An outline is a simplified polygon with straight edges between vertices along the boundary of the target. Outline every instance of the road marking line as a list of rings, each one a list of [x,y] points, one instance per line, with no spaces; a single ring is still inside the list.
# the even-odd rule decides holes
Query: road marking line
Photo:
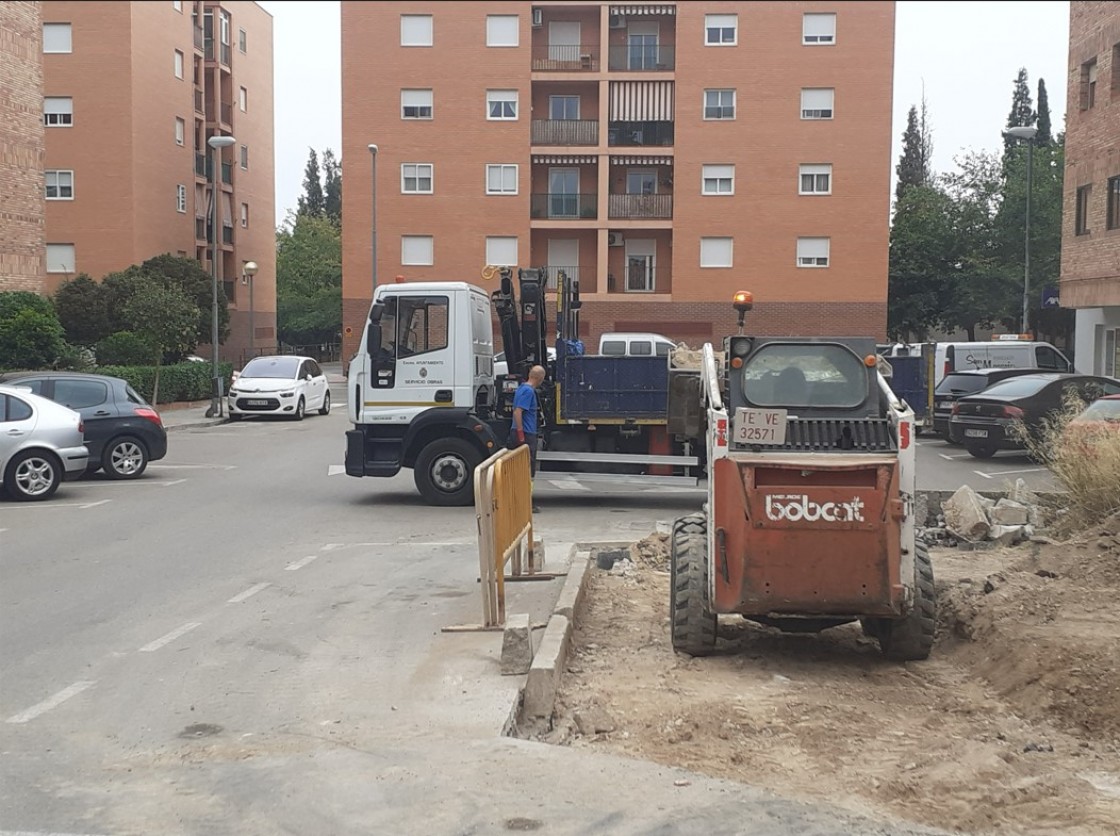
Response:
[[[141,479],[139,480],[103,480],[68,483],[67,488],[89,488],[100,489],[112,486],[123,486],[134,488],[138,485],[143,486],[167,486],[177,484],[187,479],[168,481]]]
[[[7,723],[25,723],[43,714],[94,685],[94,681],[80,681],[73,684],[31,707],[7,719]]]
[[[985,473],[978,471],[973,471],[976,473],[987,478],[992,478],[997,476],[1017,474],[1033,472],[1038,472],[1047,471],[1049,468],[1041,467],[1037,467],[1035,468],[1027,468],[999,471],[989,473]]]
[[[548,480],[549,484],[559,489],[564,490],[590,491],[591,488],[577,481],[569,479],[570,480]]]
[[[960,454],[952,455],[941,453],[937,454],[943,459],[951,461],[968,458],[972,458],[971,454]]]
[[[271,585],[269,582],[263,582],[253,586],[229,599],[227,603],[240,603],[260,592]]]
[[[233,465],[207,464],[171,464],[153,463],[148,466],[148,470],[157,469],[211,469],[230,470],[237,469],[237,466]]]
[[[98,501],[94,502],[80,505],[79,507],[82,509],[86,509],[106,504],[112,501],[108,499]]]
[[[311,555],[290,563],[284,569],[288,571],[295,571],[300,569],[317,559],[318,555]]]
[[[323,546],[322,551],[328,552],[347,548],[368,547],[404,547],[419,546],[428,547],[433,546],[446,547],[474,545],[476,541],[438,541],[434,542],[424,541],[389,541],[383,542],[339,543],[330,543]]]
[[[340,475],[345,473],[345,465],[329,465],[327,475],[330,476]]]
[[[165,487],[171,486],[183,483],[188,480],[184,478],[180,478],[182,479],[173,480],[162,483]]]
[[[161,648],[194,629],[202,624],[198,622],[189,622],[150,643],[139,648],[139,652],[152,652]]]
[[[81,834],[65,833],[53,831],[46,832],[36,831],[0,831],[0,836],[97,836],[97,834]]]

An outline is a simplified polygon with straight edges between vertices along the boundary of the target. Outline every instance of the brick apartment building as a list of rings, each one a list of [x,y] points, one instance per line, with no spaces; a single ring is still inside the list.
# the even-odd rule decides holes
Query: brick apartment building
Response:
[[[733,2],[619,3],[542,2],[342,2],[343,164],[345,168],[343,274],[344,352],[355,350],[371,295],[371,143],[376,144],[378,281],[468,280],[492,290],[497,282],[479,277],[484,264],[544,266],[579,276],[588,340],[610,330],[656,331],[694,344],[727,333],[734,323],[729,299],[738,288],[755,292],[755,332],[884,335],[886,318],[894,10],[891,2]]]
[[[1065,151],[1066,155],[1060,289],[1062,306],[1075,309],[1075,354],[1078,370],[1120,377],[1120,3],[1099,1],[1074,0],[1070,5],[1070,39]]]
[[[0,2],[0,161],[0,291],[21,290],[42,293],[44,289],[44,265],[43,116],[41,33],[40,2]]]
[[[198,259],[210,271],[211,152],[205,143],[213,134],[234,135],[237,143],[222,151],[219,201],[222,243],[218,271],[230,303],[231,335],[221,353],[237,360],[250,345],[249,320],[253,319],[256,346],[275,345],[275,280],[272,15],[248,0],[89,3],[47,0],[41,4],[44,97],[40,120],[45,125],[46,293],[52,293],[65,280],[82,271],[96,278],[165,252]],[[249,260],[259,265],[250,294],[241,266]]]

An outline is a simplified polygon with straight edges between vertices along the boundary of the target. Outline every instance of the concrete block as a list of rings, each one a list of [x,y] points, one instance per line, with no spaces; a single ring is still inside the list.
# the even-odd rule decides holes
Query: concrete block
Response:
[[[528,672],[533,660],[532,634],[529,613],[507,615],[503,636],[501,659],[501,675],[522,675]]]
[[[554,609],[554,613],[563,616],[572,621],[582,599],[590,560],[590,553],[582,552],[576,555],[572,562]]]
[[[530,720],[550,718],[553,712],[557,693],[570,642],[572,622],[563,615],[553,615],[549,621],[539,647],[528,672],[524,690],[522,711],[525,718]]]
[[[1009,495],[1010,499],[1026,506],[1032,506],[1037,504],[1039,500],[1039,496],[1033,491],[1029,489],[1024,479],[1017,478],[1014,486]]]
[[[1029,523],[1028,510],[1026,506],[1014,500],[1003,498],[998,501],[988,513],[989,518],[993,526],[1021,526]]]
[[[984,506],[979,495],[969,486],[965,485],[958,489],[949,499],[942,503],[942,508],[945,514],[946,527],[958,537],[973,542],[982,540],[987,536],[990,526]]]
[[[988,534],[988,538],[997,546],[1008,546],[1013,545],[1021,540],[1026,539],[1026,532],[1027,526],[1021,525],[997,525],[991,527]]]

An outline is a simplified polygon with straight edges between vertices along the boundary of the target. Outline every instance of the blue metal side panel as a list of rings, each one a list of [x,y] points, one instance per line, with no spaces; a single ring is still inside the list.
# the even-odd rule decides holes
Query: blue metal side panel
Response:
[[[668,366],[666,357],[609,357],[568,355],[560,358],[557,364],[561,386],[561,418],[567,420],[620,419],[667,419],[668,401]]]
[[[923,418],[927,412],[928,395],[927,390],[929,383],[927,379],[925,358],[921,356],[887,358],[893,370],[893,375],[889,382],[892,390],[899,397],[905,400],[914,411],[917,418]]]

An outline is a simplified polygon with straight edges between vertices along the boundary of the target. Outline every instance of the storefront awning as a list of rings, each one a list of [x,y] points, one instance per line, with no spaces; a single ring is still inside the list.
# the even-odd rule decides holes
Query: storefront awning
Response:
[[[634,16],[645,15],[649,16],[656,15],[656,16],[667,15],[671,16],[676,14],[676,6],[665,4],[635,4],[631,5],[612,5],[608,14],[615,15]]]
[[[641,121],[673,121],[674,101],[674,86],[672,81],[626,81],[628,82],[610,82],[609,120],[613,122],[622,121],[628,122]]]

